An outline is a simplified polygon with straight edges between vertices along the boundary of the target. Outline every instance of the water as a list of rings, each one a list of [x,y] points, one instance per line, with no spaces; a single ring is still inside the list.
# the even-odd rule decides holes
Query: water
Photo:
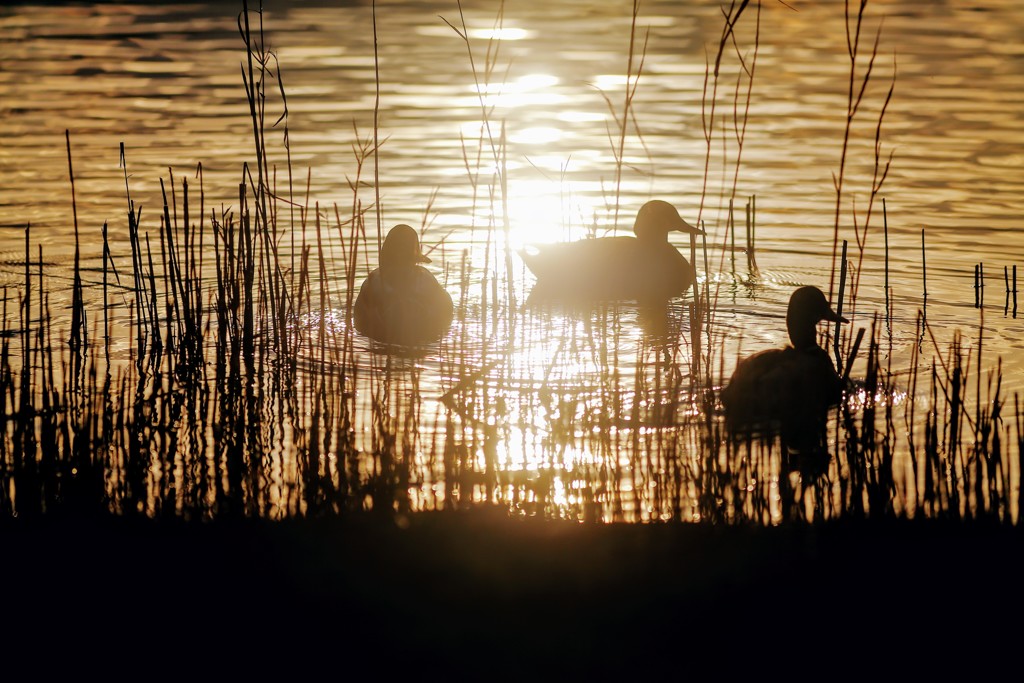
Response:
[[[983,339],[980,374],[1001,358],[1004,393],[1024,389],[1024,334],[1003,276],[1024,261],[1020,222],[1024,206],[1024,8],[1014,0],[973,3],[871,2],[867,9],[854,85],[860,87],[877,30],[878,49],[847,148],[838,234],[834,224],[850,75],[842,2],[767,2],[747,10],[737,28],[738,46],[754,75],[744,120],[748,83],[731,48],[722,61],[710,155],[703,125],[712,119],[705,87],[707,59],[714,59],[723,27],[721,2],[641,2],[632,73],[640,72],[617,170],[619,120],[624,110],[632,3],[552,2],[462,3],[472,62],[456,2],[378,2],[375,28],[370,3],[267,2],[262,22],[287,101],[286,111],[276,77],[266,84],[266,142],[277,194],[295,204],[280,206],[279,222],[292,228],[281,253],[290,260],[315,233],[310,211],[319,208],[329,254],[340,252],[336,216],[351,217],[356,175],[370,239],[399,221],[424,227],[435,270],[477,323],[456,325],[463,368],[441,350],[410,362],[427,401],[419,416],[441,419],[439,396],[470,384],[487,394],[489,373],[500,372],[504,390],[515,384],[515,406],[484,408],[466,424],[494,426],[479,454],[481,472],[493,455],[517,505],[531,505],[531,486],[569,498],[581,479],[563,473],[584,471],[603,458],[580,434],[552,450],[570,453],[555,485],[528,454],[552,452],[549,397],[533,388],[556,379],[574,385],[572,428],[609,428],[588,406],[609,376],[632,377],[642,353],[683,358],[692,351],[686,313],[690,295],[672,303],[660,320],[671,332],[650,337],[649,321],[627,307],[598,335],[570,318],[511,320],[487,309],[507,287],[522,301],[532,282],[517,258],[503,249],[609,231],[619,196],[619,225],[627,230],[640,203],[651,197],[667,199],[708,231],[708,264],[697,269],[715,300],[713,380],[729,372],[738,354],[785,343],[784,306],[792,287],[806,283],[837,291],[833,257],[845,239],[858,289],[850,329],[870,327],[874,314],[886,321],[886,283],[893,303],[880,337],[897,377],[913,360],[926,369],[959,333],[969,349]],[[100,296],[101,228],[107,223],[115,261],[128,268],[126,183],[155,239],[163,189],[179,200],[187,179],[194,213],[201,174],[206,216],[237,208],[243,163],[253,164],[253,129],[243,84],[245,49],[237,25],[241,2],[204,3],[16,5],[0,8],[0,283],[15,292],[23,285],[25,227],[43,251],[57,321],[69,305],[75,224],[64,131],[70,137],[81,256],[90,302]],[[755,198],[757,273],[750,273],[743,253],[730,253],[726,217],[733,196],[743,245],[743,208]],[[504,135],[505,196],[494,182],[494,149],[481,134],[485,109],[493,137]],[[410,488],[413,507],[439,505],[441,472]],[[327,261],[323,285],[340,301],[345,292],[342,258]],[[380,152],[359,164],[354,148],[372,144],[376,103]],[[358,337],[359,364],[370,371],[384,362]],[[889,171],[872,199],[878,130],[879,160]],[[980,263],[985,274],[984,306],[976,306],[975,271]],[[112,308],[113,326],[126,330],[131,318],[125,306]],[[441,430],[423,435],[420,456],[436,449]],[[129,355],[127,337],[114,345],[115,358]],[[925,314],[931,332],[917,331],[918,312]],[[472,269],[469,282],[460,278],[462,257]],[[374,265],[360,258],[357,278]],[[614,436],[601,449],[633,437]],[[894,93],[878,125],[890,85]],[[118,163],[123,142],[127,169]]]

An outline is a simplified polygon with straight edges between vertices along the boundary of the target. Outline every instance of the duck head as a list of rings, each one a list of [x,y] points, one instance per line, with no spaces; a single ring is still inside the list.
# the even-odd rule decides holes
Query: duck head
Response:
[[[817,338],[816,325],[822,321],[840,322],[845,323],[849,322],[846,318],[836,313],[831,307],[823,292],[815,286],[804,286],[795,290],[790,298],[787,311],[787,327],[792,345],[797,349],[805,349],[817,346]]]
[[[417,232],[411,226],[404,224],[398,224],[393,227],[387,235],[380,251],[379,261],[382,268],[409,267],[421,263],[431,263],[430,259],[422,253]]]
[[[639,240],[666,242],[668,233],[672,231],[677,231],[693,235],[704,235],[705,231],[691,225],[681,218],[676,208],[670,203],[660,200],[652,200],[645,203],[638,212],[634,225],[634,232]]]

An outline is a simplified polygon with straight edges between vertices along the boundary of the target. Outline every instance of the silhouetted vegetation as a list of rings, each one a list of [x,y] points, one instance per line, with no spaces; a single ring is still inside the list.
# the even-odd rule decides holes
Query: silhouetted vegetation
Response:
[[[292,195],[290,163],[287,189],[277,187],[278,171],[270,161],[265,104],[281,74],[246,8],[240,25],[246,49],[244,79],[253,118],[254,162],[243,169],[234,209],[210,209],[198,167],[198,188],[169,176],[161,210],[145,212],[134,204],[123,150],[130,254],[112,253],[103,227],[103,272],[86,277],[75,262],[71,315],[51,312],[46,260],[25,227],[24,283],[5,295],[0,345],[0,510],[4,517],[93,514],[183,519],[250,517],[278,519],[501,507],[515,515],[572,520],[772,525],[836,519],[981,519],[1015,524],[1024,424],[1018,396],[1003,396],[1000,369],[984,373],[981,348],[959,339],[941,353],[922,314],[914,337],[921,340],[909,368],[890,368],[877,315],[866,330],[847,330],[833,347],[851,390],[829,420],[828,452],[795,462],[773,433],[737,440],[725,432],[715,397],[724,367],[709,268],[717,256],[735,272],[735,247],[703,245],[695,260],[699,284],[687,299],[649,310],[610,302],[564,315],[520,307],[506,217],[473,229],[483,261],[446,254],[448,286],[457,296],[454,328],[438,345],[404,354],[360,352],[350,318],[360,265],[374,261],[379,237],[367,230],[367,217],[378,205],[359,194],[365,169],[377,149],[377,134],[355,149],[351,207],[322,207]],[[504,202],[503,138],[496,133],[465,152],[468,171],[482,201]],[[710,80],[716,82],[747,2],[730,11]],[[751,205],[747,205],[747,271],[736,278],[757,279]],[[871,198],[878,196],[887,167],[877,156]],[[753,82],[755,53],[738,71],[745,85]],[[428,356],[440,379],[423,384],[423,359]],[[850,120],[858,110],[857,84],[851,72]],[[631,118],[631,90],[619,121],[624,131]],[[837,245],[843,180],[837,175]],[[620,323],[625,316],[644,331],[633,336]],[[857,235],[861,253],[871,205]],[[737,112],[750,96],[736,85]],[[73,186],[73,140],[68,136],[69,169]],[[857,278],[845,305],[855,311]],[[742,132],[746,114],[736,113],[735,129]],[[840,303],[847,277],[837,272]],[[485,77],[495,70],[490,49]],[[70,329],[54,326],[69,316]]]

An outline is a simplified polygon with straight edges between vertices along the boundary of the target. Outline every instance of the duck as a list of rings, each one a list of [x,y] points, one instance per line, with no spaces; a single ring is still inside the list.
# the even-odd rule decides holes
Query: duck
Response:
[[[724,409],[726,426],[731,432],[778,431],[783,438],[783,444],[799,451],[820,448],[824,438],[829,409],[841,402],[845,382],[838,374],[828,353],[817,342],[817,324],[823,321],[846,323],[850,322],[832,308],[823,292],[813,285],[800,286],[791,293],[787,308],[786,323],[790,344],[784,347],[763,350],[739,360],[727,385],[720,391],[720,399]]]
[[[380,250],[378,267],[369,274],[361,284],[353,309],[353,322],[356,330],[363,335],[378,342],[393,346],[422,346],[438,341],[449,331],[454,313],[453,299],[448,292],[422,264],[433,262],[422,252],[418,234],[410,225],[396,224],[387,234]]]
[[[519,252],[526,265],[537,279],[529,298],[535,300],[603,301],[616,300],[633,300],[643,302],[665,301],[685,293],[695,282],[695,268],[668,240],[669,232],[676,231],[691,235],[705,235],[704,230],[693,226],[682,218],[674,205],[664,200],[651,200],[642,205],[636,216],[633,227],[634,236],[620,235],[533,246]]]

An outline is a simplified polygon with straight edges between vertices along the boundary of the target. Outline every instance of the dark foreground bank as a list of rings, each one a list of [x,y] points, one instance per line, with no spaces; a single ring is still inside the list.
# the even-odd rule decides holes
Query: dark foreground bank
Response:
[[[503,680],[662,675],[680,681],[684,672],[822,666],[821,675],[862,668],[948,671],[966,663],[978,674],[1019,648],[1024,617],[1024,535],[1016,526],[926,521],[865,521],[763,528],[686,525],[592,525],[512,519],[492,512],[420,515],[397,521],[373,518],[192,523],[116,518],[55,518],[1,523],[4,644],[9,652],[54,672],[56,666],[174,678],[195,673],[207,677],[328,671],[418,679]]]

